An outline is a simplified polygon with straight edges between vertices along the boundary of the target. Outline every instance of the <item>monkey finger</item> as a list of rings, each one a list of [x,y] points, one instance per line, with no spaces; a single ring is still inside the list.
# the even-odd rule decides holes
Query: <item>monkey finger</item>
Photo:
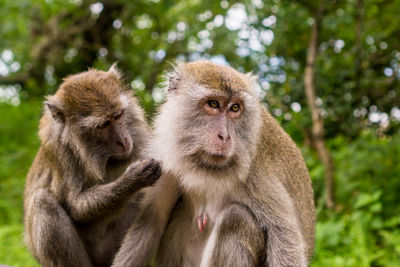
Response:
[[[158,162],[154,160],[147,166],[143,169],[142,174],[143,178],[146,178],[146,181],[152,184],[156,181],[158,180],[161,175],[162,171],[161,164]]]
[[[143,173],[144,169],[148,168],[154,160],[155,159],[143,159],[145,160],[141,160],[137,161],[129,166],[126,171],[126,176],[129,177],[134,177]]]
[[[149,171],[153,168],[155,164],[158,164],[158,162],[157,162],[152,158],[150,159],[145,160],[145,162],[146,162],[141,171],[141,173],[145,173]]]

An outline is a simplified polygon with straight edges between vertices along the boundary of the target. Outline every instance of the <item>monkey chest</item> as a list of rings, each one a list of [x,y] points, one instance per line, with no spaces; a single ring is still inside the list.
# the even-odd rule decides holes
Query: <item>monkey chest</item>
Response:
[[[191,203],[180,203],[175,209],[172,215],[171,220],[164,235],[157,258],[160,266],[199,266],[202,259],[204,250],[210,238],[210,236],[215,226],[215,222],[218,215],[213,213],[207,212],[207,209],[203,208],[194,208]],[[172,262],[170,258],[174,258]]]

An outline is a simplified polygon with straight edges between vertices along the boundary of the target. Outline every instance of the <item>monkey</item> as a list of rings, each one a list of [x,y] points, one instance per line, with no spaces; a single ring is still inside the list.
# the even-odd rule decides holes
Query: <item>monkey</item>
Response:
[[[129,230],[114,261],[112,266],[145,266],[154,256],[158,266],[307,266],[310,262],[314,248],[315,210],[311,180],[300,150],[260,101],[257,93],[260,88],[254,75],[241,73],[228,66],[221,66],[205,60],[186,63],[178,62],[166,78],[167,99],[160,109],[154,124],[154,137],[151,142],[154,158],[162,162],[163,170],[168,176],[144,193],[142,210]]]
[[[121,241],[138,212],[138,202],[141,196],[140,190],[155,183],[162,173],[160,163],[153,159],[146,159],[146,145],[151,134],[151,130],[144,118],[144,114],[136,99],[124,84],[119,70],[114,64],[107,72],[93,69],[66,78],[54,95],[48,96],[44,104],[44,112],[39,124],[39,135],[41,144],[27,177],[24,195],[24,208],[25,242],[39,263],[44,266],[66,266],[71,267],[110,266],[113,258],[120,246]]]

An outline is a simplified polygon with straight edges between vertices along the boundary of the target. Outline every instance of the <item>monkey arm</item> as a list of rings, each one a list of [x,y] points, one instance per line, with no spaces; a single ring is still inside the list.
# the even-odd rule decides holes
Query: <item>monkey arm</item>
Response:
[[[161,176],[161,168],[159,163],[151,159],[152,160],[144,160],[130,166],[122,176],[113,182],[106,184],[95,185],[83,191],[78,190],[70,191],[67,198],[68,211],[74,220],[80,222],[86,222],[94,220],[98,217],[113,213],[121,207],[121,205],[135,193],[141,189],[154,183]]]
[[[92,264],[83,243],[70,218],[63,208],[59,203],[54,195],[45,189],[38,189],[29,199],[28,209],[25,212],[25,225],[26,241],[28,246],[36,258],[42,266],[60,266],[79,267],[84,266],[91,267]]]
[[[145,266],[150,262],[156,251],[169,219],[171,211],[175,205],[180,194],[178,186],[174,177],[169,175],[163,175],[154,186],[145,189],[145,196],[142,202],[142,210],[138,217],[128,231],[124,239],[121,247],[115,258],[112,267],[118,267],[135,266],[140,267]]]
[[[264,236],[263,232],[256,223],[256,219],[248,207],[238,203],[235,203],[227,208],[223,213],[222,217],[218,218],[203,253],[200,267],[211,266],[241,266],[245,267],[250,266],[258,266],[258,263],[262,260],[262,256],[264,247]]]

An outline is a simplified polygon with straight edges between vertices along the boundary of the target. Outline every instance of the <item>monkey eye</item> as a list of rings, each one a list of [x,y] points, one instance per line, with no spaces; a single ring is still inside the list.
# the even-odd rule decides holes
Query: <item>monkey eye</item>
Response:
[[[108,119],[107,121],[102,124],[97,126],[96,128],[99,129],[104,129],[108,127],[111,123]]]
[[[238,112],[240,109],[240,105],[238,104],[233,104],[230,108],[231,111],[234,112]]]
[[[206,102],[208,103],[207,104],[212,108],[216,108],[214,109],[219,108],[219,104],[217,100],[210,100]]]
[[[121,111],[118,115],[114,116],[114,120],[118,120],[122,117],[123,113],[123,111]]]

